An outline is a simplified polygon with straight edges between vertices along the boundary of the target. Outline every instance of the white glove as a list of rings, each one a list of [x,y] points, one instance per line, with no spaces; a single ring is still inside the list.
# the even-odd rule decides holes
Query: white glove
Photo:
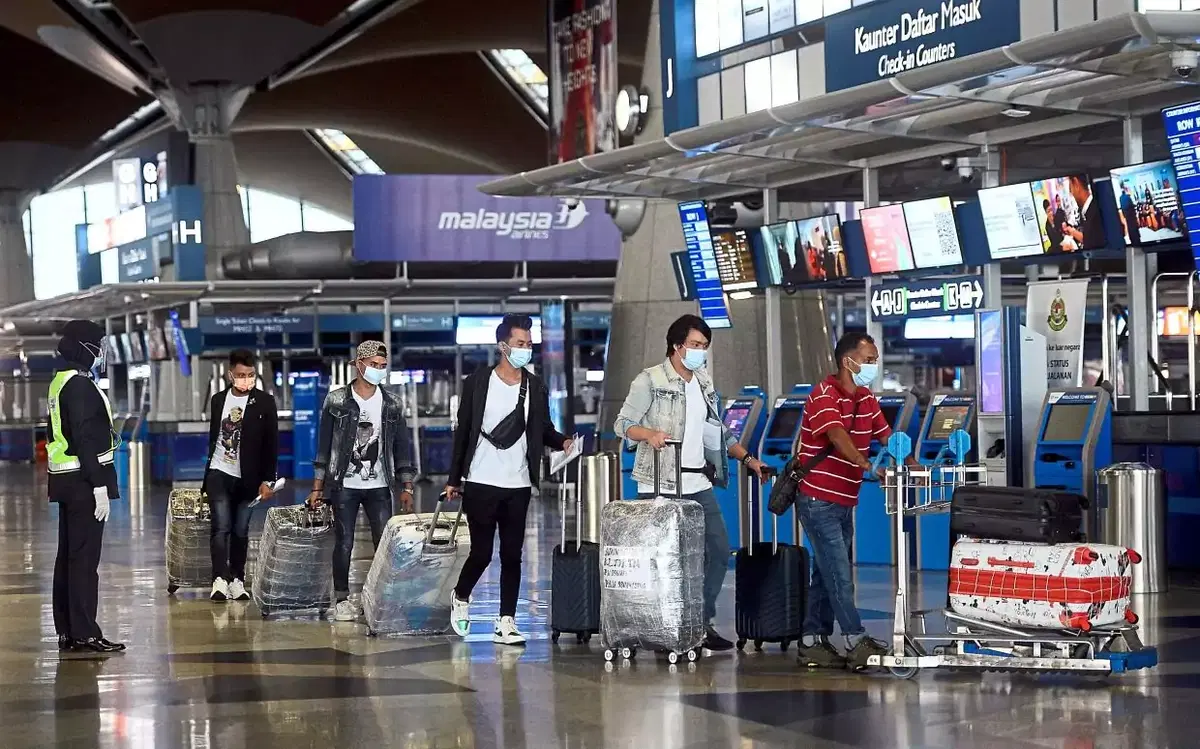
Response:
[[[98,487],[93,489],[93,493],[95,501],[95,507],[94,516],[97,521],[104,522],[107,520],[110,514],[110,501],[107,487]]]

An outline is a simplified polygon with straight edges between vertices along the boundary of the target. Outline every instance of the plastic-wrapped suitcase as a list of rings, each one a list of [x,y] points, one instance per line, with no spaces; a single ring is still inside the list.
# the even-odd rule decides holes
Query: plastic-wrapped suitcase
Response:
[[[199,489],[177,488],[171,491],[168,500],[164,548],[168,581],[167,592],[172,595],[180,588],[201,587],[210,585],[213,580],[211,556],[211,518],[209,505]]]
[[[738,549],[735,560],[735,622],[739,649],[743,648],[747,641],[753,641],[756,649],[761,650],[763,643],[779,643],[785,653],[793,641],[799,641],[803,634],[810,570],[809,552],[805,547],[773,542],[753,542]],[[778,516],[771,514],[776,529],[772,539],[778,539]],[[797,519],[794,538],[802,538]],[[752,508],[747,517],[755,517]]]
[[[452,521],[444,513],[444,498],[440,498],[432,514],[395,515],[387,523],[364,584],[362,600],[365,621],[371,634],[386,635],[444,634],[451,626],[451,595],[471,547],[461,506]]]
[[[1051,543],[1071,543],[1083,540],[1083,511],[1087,504],[1087,498],[1080,495],[1057,490],[972,486],[958,488],[952,497],[950,522],[951,534],[1018,542]]]
[[[568,542],[566,528],[566,483],[560,485],[560,505],[561,533],[560,544],[553,549],[551,589],[551,638],[556,643],[562,633],[575,634],[579,643],[588,642],[600,629],[601,582],[600,577],[600,544],[582,541],[582,524],[583,506],[581,492],[576,492],[576,519],[575,542]]]
[[[1130,567],[1142,559],[1136,551],[1116,546],[1088,543],[1046,544],[959,540],[952,549],[949,588],[950,607],[957,615],[1011,626],[1089,631],[1094,628],[1136,623],[1137,617],[1130,607],[1132,578]]]
[[[253,574],[252,597],[264,618],[283,612],[324,614],[332,603],[332,556],[335,542],[331,508],[326,504],[314,509],[301,504],[284,507],[272,507],[268,511],[261,537]]]
[[[670,499],[661,495],[657,452],[654,467],[655,498],[612,502],[606,505],[601,516],[601,632],[605,645],[606,661],[615,657],[634,658],[639,647],[666,652],[672,664],[682,656],[693,661],[699,656],[698,648],[704,640],[706,624],[703,618],[704,539],[705,522],[703,509],[697,502],[681,499],[681,442],[670,441],[676,452],[676,496]]]

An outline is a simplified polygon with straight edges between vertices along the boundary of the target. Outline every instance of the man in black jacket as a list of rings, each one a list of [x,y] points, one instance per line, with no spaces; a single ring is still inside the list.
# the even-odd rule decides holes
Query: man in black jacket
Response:
[[[328,489],[334,511],[335,547],[333,562],[334,591],[337,602],[333,614],[335,621],[356,621],[362,613],[360,607],[349,598],[349,576],[355,529],[360,505],[366,513],[375,547],[380,543],[385,525],[392,514],[392,496],[398,489],[401,508],[411,512],[413,504],[413,483],[416,473],[411,454],[410,439],[401,401],[382,387],[387,378],[389,358],[387,348],[380,341],[365,341],[357,347],[355,365],[358,375],[349,386],[331,390],[325,401],[319,423],[318,445],[314,465],[314,489],[308,500],[310,506],[320,503]]]
[[[256,387],[256,359],[253,353],[243,348],[230,353],[228,376],[231,387],[213,395],[210,405],[209,461],[203,489],[207,494],[211,510],[211,552],[214,580],[210,597],[213,601],[246,600],[250,597],[244,586],[245,569],[253,501],[260,496],[265,500],[271,498],[277,475],[278,440],[278,419],[276,402],[272,395]]]
[[[50,386],[47,444],[49,500],[58,504],[59,524],[59,546],[55,566],[53,588],[53,615],[60,650],[112,653],[125,650],[125,646],[105,639],[96,621],[98,602],[98,572],[105,524],[110,514],[110,501],[119,498],[113,459],[117,444],[108,399],[92,378],[92,371],[104,365],[104,330],[93,321],[75,320],[66,324],[56,350],[68,366],[57,372]]]
[[[502,358],[497,367],[482,367],[464,381],[454,437],[454,449],[446,491],[447,496],[462,494],[472,545],[452,598],[452,627],[457,634],[465,637],[469,630],[470,593],[491,562],[495,536],[499,531],[501,569],[499,618],[495,621],[493,642],[520,646],[525,640],[514,621],[521,576],[521,562],[527,512],[533,486],[538,486],[543,448],[570,450],[572,440],[557,432],[550,420],[547,389],[539,378],[525,369],[532,357],[532,318],[524,315],[506,315],[497,329],[497,340]]]

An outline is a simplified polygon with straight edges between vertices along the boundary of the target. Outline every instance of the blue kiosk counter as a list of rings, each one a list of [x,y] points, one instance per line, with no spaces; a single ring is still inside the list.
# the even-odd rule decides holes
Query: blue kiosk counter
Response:
[[[882,488],[877,481],[864,481],[859,492],[859,502],[855,511],[854,525],[853,560],[855,564],[894,564],[894,534],[890,517],[886,513]],[[882,412],[894,432],[908,434],[915,444],[920,437],[921,413],[916,397],[910,392],[884,394],[878,397]],[[868,458],[874,462],[883,447],[878,441],[872,443]]]
[[[951,434],[961,429],[970,434],[974,433],[977,399],[974,393],[954,391],[933,392],[923,421],[915,456],[920,464],[930,466],[954,462],[949,447]],[[924,570],[948,570],[951,547],[949,513],[918,515],[916,527],[916,542],[917,568]],[[975,450],[972,446],[972,455],[962,456],[963,462],[973,463]]]
[[[758,506],[757,499],[759,483],[746,481],[746,471],[739,461],[727,458],[729,483],[724,487],[715,487],[714,491],[726,525],[730,542],[731,551],[735,551],[753,537],[742,535],[749,531],[754,515],[749,508]],[[766,422],[766,394],[757,386],[746,386],[738,396],[725,401],[723,419],[725,426],[748,452],[755,454],[755,447],[759,444]]]
[[[812,390],[812,385],[797,384],[786,397],[777,398],[767,423],[759,454],[760,459],[778,475],[783,469],[791,456],[800,432],[804,407]],[[764,524],[760,538],[764,541],[777,540],[773,527],[778,529],[777,539],[779,543],[796,544],[794,509],[790,509],[787,514],[779,518],[779,522],[768,527]],[[769,484],[761,490],[769,494],[770,488]],[[756,513],[761,522],[763,512]]]
[[[1037,438],[1030,448],[1028,459],[1034,487],[1059,489],[1084,495],[1090,500],[1085,522],[1089,539],[1098,537],[1096,490],[1096,471],[1112,464],[1112,413],[1109,393],[1102,388],[1089,387],[1050,391],[1046,394],[1037,428]]]

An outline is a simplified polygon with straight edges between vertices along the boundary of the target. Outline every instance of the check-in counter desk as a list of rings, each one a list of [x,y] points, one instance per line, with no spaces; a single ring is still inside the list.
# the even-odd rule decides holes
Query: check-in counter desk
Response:
[[[1195,543],[1200,534],[1200,412],[1162,411],[1135,412],[1115,411],[1112,416],[1113,460],[1118,461],[1144,462],[1162,471],[1168,516],[1166,524],[1168,566],[1173,568],[1200,569],[1200,544]]]
[[[39,442],[45,440],[47,423],[42,421],[11,420],[13,421],[0,421],[0,462],[20,462],[33,463],[37,458],[37,446]]]
[[[202,481],[206,468],[209,433],[209,421],[148,422],[151,460],[151,480],[155,483],[168,484],[179,481]],[[289,419],[281,419],[279,423],[279,449],[278,472],[280,477],[290,479],[294,477],[293,455],[293,422]]]

